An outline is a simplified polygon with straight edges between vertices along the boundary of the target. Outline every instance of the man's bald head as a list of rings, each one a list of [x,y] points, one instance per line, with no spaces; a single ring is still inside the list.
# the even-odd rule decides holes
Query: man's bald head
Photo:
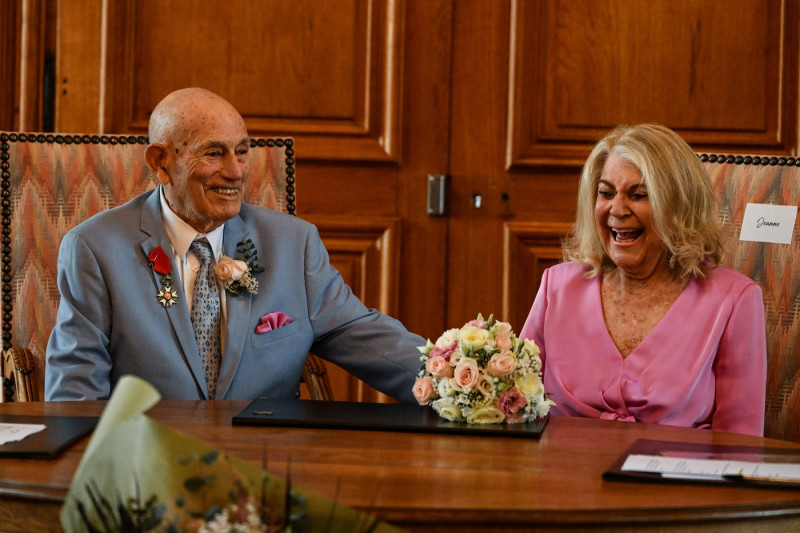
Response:
[[[251,171],[250,140],[243,118],[229,102],[212,92],[201,88],[187,88],[172,92],[158,104],[151,115],[149,130],[150,143],[145,151],[145,161],[163,186],[164,196],[170,208],[181,218],[200,232],[208,232],[238,214],[244,194],[244,187]]]

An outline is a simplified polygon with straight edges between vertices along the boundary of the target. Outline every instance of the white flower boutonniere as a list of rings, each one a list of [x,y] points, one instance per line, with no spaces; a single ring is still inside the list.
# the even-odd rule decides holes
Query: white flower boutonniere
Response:
[[[258,265],[257,251],[251,240],[249,240],[237,244],[237,251],[243,254],[244,260],[239,260],[223,255],[214,268],[215,273],[218,279],[223,282],[226,290],[232,295],[240,295],[244,290],[252,294],[257,294],[258,286],[258,282],[253,275],[262,272],[263,268]]]

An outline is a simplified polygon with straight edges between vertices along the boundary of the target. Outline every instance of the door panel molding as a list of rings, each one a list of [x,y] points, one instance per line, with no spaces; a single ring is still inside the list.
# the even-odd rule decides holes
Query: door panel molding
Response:
[[[543,165],[580,166],[588,154],[586,148],[619,123],[656,122],[671,126],[696,148],[717,147],[771,154],[796,154],[798,149],[798,52],[800,21],[797,0],[737,0],[733,6],[728,2],[680,2],[655,0],[622,10],[615,1],[573,0],[530,2],[511,0],[509,79],[509,108],[507,126],[506,169],[516,169]]]
[[[503,224],[503,263],[502,306],[503,320],[509,322],[517,333],[521,330],[537,292],[544,270],[562,261],[561,242],[570,230],[572,224],[560,223],[541,223],[529,221],[510,221]]]
[[[180,87],[202,86],[221,94],[241,111],[250,133],[257,136],[290,136],[303,145],[303,157],[308,160],[396,162],[400,159],[402,123],[402,79],[405,0],[298,0],[291,2],[271,2],[266,10],[261,2],[227,0],[228,9],[218,10],[216,0],[165,3],[160,0],[138,0],[134,2],[110,2],[104,11],[103,62],[100,78],[103,88],[100,102],[102,117],[101,131],[145,133],[151,109],[169,92]],[[214,33],[236,34],[236,47],[220,47],[218,41],[207,37]],[[175,20],[184,20],[193,32],[171,32]],[[263,91],[261,98],[253,98],[253,91]]]

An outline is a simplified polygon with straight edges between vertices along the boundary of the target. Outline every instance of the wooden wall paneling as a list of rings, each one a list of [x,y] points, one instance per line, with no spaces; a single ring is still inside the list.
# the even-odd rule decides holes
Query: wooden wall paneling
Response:
[[[104,16],[107,16],[108,3],[104,0],[72,0],[68,2],[58,2],[58,14],[56,56],[56,112],[55,131],[67,133],[122,133],[102,129],[102,118],[100,104],[102,93],[104,88],[101,79],[104,69],[103,65],[104,43],[103,37],[106,27]]]
[[[396,316],[399,265],[401,221],[398,217],[338,217],[310,216],[305,218],[317,226],[321,237],[329,253],[332,265],[340,271],[344,280],[368,307],[375,308],[391,316]],[[390,398],[365,384],[334,364],[326,364],[334,393],[334,399],[338,401],[355,401],[388,402]]]
[[[561,242],[570,230],[571,224],[561,223],[545,223],[518,221],[511,221],[503,225],[503,294],[502,317],[511,324],[517,333],[521,330],[537,292],[544,270],[562,261]]]
[[[18,50],[19,56],[18,128],[22,131],[31,131],[35,132],[43,130],[42,110],[45,55],[47,50],[48,22],[48,0],[23,0],[20,5],[21,15],[20,37]]]
[[[189,86],[205,86],[230,100],[242,113],[253,136],[289,135],[304,146],[304,156],[313,159],[394,162],[400,153],[402,27],[404,0],[327,0],[267,1],[229,0],[221,11],[217,0],[139,0],[135,2],[113,2],[108,5],[103,47],[107,56],[102,78],[104,131],[144,133],[151,109],[171,90]],[[231,39],[227,45],[219,46],[220,39]]]
[[[411,330],[427,338],[436,339],[448,326],[445,315],[447,288],[446,266],[448,258],[447,248],[449,223],[447,217],[429,216],[427,210],[427,174],[448,174],[450,162],[449,142],[451,127],[450,105],[452,89],[451,71],[453,22],[453,0],[406,1],[402,32],[403,46],[402,77],[394,82],[403,88],[402,100],[401,159],[396,174],[396,193],[386,198],[403,220],[398,297],[398,318]]]
[[[694,0],[679,2],[668,0],[629,1],[623,0],[556,0],[541,2],[512,1],[512,61],[507,166],[556,165],[581,165],[584,148],[618,123],[659,122],[678,130],[693,146],[714,146],[722,150],[745,147],[757,153],[797,153],[798,53],[800,23],[797,0]]]
[[[452,119],[450,150],[450,200],[446,313],[447,327],[459,327],[479,313],[499,315],[502,303],[502,220],[515,216],[508,208],[513,198],[510,178],[504,169],[505,125],[509,53],[508,38],[509,20],[508,1],[484,1],[480,2],[454,2],[453,62],[451,115]]]
[[[0,130],[13,131],[18,129],[19,99],[19,72],[21,25],[22,21],[21,14],[21,0],[11,0],[0,3],[0,47],[4,52],[0,58]]]

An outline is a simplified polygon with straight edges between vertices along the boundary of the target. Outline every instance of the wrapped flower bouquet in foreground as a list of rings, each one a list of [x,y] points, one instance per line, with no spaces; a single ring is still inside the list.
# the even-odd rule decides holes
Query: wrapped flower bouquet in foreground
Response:
[[[397,530],[375,518],[321,496],[291,485],[285,480],[151,419],[142,413],[158,401],[159,395],[152,386],[138,378],[127,376],[121,379],[106,407],[73,479],[60,515],[61,524],[65,532],[145,532],[301,532],[324,531],[389,532]]]

